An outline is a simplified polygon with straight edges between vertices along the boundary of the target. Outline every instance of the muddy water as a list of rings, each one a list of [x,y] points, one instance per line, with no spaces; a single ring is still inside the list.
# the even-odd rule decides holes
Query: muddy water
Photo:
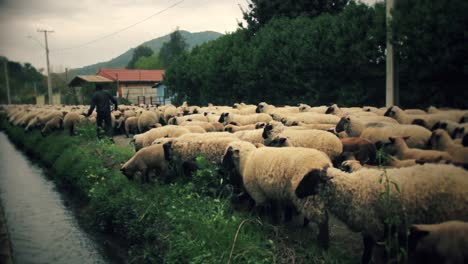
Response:
[[[34,164],[22,153],[17,150],[4,133],[0,133],[0,200],[3,205],[7,224],[10,235],[15,263],[65,263],[69,264],[94,263],[110,263],[108,259],[101,254],[102,250],[92,238],[80,228],[71,210],[64,205],[64,200],[57,191],[53,182],[47,179],[42,169]]]

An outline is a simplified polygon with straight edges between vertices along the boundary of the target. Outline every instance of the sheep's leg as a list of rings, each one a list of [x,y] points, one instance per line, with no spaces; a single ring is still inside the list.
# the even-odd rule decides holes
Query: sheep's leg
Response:
[[[364,251],[362,257],[361,263],[365,264],[369,263],[372,257],[372,250],[375,243],[372,237],[368,235],[364,235],[363,233]]]
[[[328,216],[328,212],[325,212],[325,215],[324,220],[319,223],[318,222],[319,233],[317,238],[318,238],[319,245],[323,247],[324,249],[328,249],[329,245],[330,238],[329,231],[329,226],[328,222],[329,218]]]

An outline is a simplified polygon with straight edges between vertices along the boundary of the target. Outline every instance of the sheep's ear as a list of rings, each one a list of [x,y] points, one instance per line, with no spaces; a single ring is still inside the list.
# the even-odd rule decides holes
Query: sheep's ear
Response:
[[[326,111],[325,114],[329,114],[333,113],[334,110],[333,105],[331,106],[329,106]]]
[[[403,138],[405,141],[411,138],[411,136],[404,136]]]
[[[431,131],[433,131],[439,128],[440,128],[440,121],[439,121],[435,123],[431,129]]]
[[[241,157],[240,156],[240,152],[237,148],[236,150],[233,150],[233,152],[232,157],[237,158]]]
[[[204,112],[204,116],[207,116],[208,114],[208,112]]]
[[[229,116],[229,113],[225,113],[225,117]]]
[[[395,141],[395,137],[389,137],[389,141],[392,143],[396,142]]]

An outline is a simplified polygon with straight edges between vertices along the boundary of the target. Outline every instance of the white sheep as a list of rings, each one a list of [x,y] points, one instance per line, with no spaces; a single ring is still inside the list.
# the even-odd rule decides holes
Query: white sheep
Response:
[[[352,173],[347,173],[335,168],[328,168],[326,175],[331,180],[322,182],[323,174],[313,175],[316,179],[308,186],[304,186],[308,193],[314,193],[318,190],[320,196],[326,203],[327,208],[351,229],[356,232],[362,232],[365,246],[362,262],[369,263],[375,241],[379,241],[383,238],[385,229],[384,220],[389,217],[388,212],[382,208],[381,195],[385,190],[385,186],[381,183],[381,179],[385,174],[392,183],[389,188],[393,194],[392,201],[395,211],[391,214],[402,216],[407,223],[437,223],[448,220],[457,219],[464,221],[468,221],[468,172],[453,165],[425,164],[406,168],[381,170],[371,169],[362,169]],[[400,189],[398,193],[394,184]]]
[[[335,127],[335,131],[339,133],[342,132],[346,132],[349,137],[360,137],[361,134],[366,128],[371,127],[377,127],[388,126],[392,124],[390,123],[377,121],[376,123],[374,120],[370,121],[368,121],[365,119],[349,115],[348,116],[342,117]]]
[[[434,126],[437,122],[445,120],[450,120],[458,123],[463,116],[463,113],[449,112],[451,113],[444,113],[424,114],[420,115],[408,114],[398,107],[396,106],[391,106],[384,115],[395,119],[401,124],[415,124],[422,125],[430,129]]]
[[[162,145],[152,145],[143,148],[136,152],[133,157],[123,164],[120,170],[128,179],[133,179],[136,172],[140,172],[144,181],[149,182],[149,173],[154,170],[156,171],[157,175],[161,177],[165,177],[169,175],[169,163],[165,159],[164,149]]]
[[[410,137],[407,141],[407,145],[411,148],[418,148],[423,149],[427,148],[427,144],[431,135],[431,131],[421,126],[415,125],[394,125],[377,126],[373,127],[368,127],[362,131],[360,137],[367,139],[376,145],[388,143],[390,137]]]
[[[388,153],[392,155],[395,155],[398,159],[402,160],[409,159],[413,159],[425,162],[438,162],[442,160],[447,161],[451,161],[452,157],[448,153],[444,151],[429,150],[425,150],[414,148],[409,148],[405,141],[411,137],[390,137],[389,139],[390,141],[385,147]]]
[[[451,155],[451,159],[452,163],[461,166],[468,168],[468,147],[460,146],[462,145],[455,144],[446,131],[441,129],[436,129],[431,135],[428,143],[432,148],[437,150],[444,151]]]
[[[331,161],[325,153],[314,149],[302,148],[294,148],[290,147],[282,148],[265,147],[257,148],[251,143],[242,141],[237,141],[229,144],[225,152],[223,159],[223,165],[229,169],[234,168],[241,178],[245,189],[255,202],[256,208],[265,206],[270,202],[276,202],[280,205],[289,201],[293,203],[298,210],[309,216],[313,213],[311,206],[315,209],[322,212],[313,214],[314,216],[326,214],[322,207],[314,207],[313,205],[321,204],[319,200],[312,201],[306,198],[308,196],[314,194],[317,189],[306,189],[305,186],[311,185],[310,180],[316,180],[315,175],[319,174],[321,170],[331,165]],[[318,223],[322,228],[319,235],[320,238],[328,239],[328,225],[325,223]],[[329,220],[326,217],[312,218],[311,221]],[[326,245],[328,241],[322,241]]]
[[[142,134],[134,135],[132,142],[134,143],[135,149],[137,151],[142,148],[151,145],[153,141],[158,138],[167,137],[178,137],[184,134],[191,133],[187,128],[170,125],[166,126],[152,129]]]
[[[266,145],[271,146],[283,147],[281,146],[297,147],[314,148],[327,154],[333,160],[341,154],[343,150],[343,146],[339,138],[333,134],[325,131],[309,129],[305,130],[288,129],[282,124],[273,120],[265,126],[262,135],[265,140]]]
[[[239,131],[232,134],[235,135],[235,136],[244,141],[245,141],[249,142],[253,144],[257,143],[264,144],[264,139],[262,136],[263,132],[263,128],[261,128],[259,129],[249,130]]]
[[[438,224],[417,224],[411,226],[408,241],[409,248],[408,257],[410,263],[453,263],[462,264],[467,262],[468,258],[468,222],[458,221],[448,221]]]
[[[156,112],[150,111],[145,111],[139,116],[138,121],[138,129],[140,133],[143,133],[151,129],[151,128],[155,128],[159,120],[159,118]]]
[[[267,122],[272,121],[272,117],[270,115],[261,113],[262,114],[243,115],[239,115],[233,114],[226,112],[221,115],[218,121],[220,123],[227,125],[227,124],[244,125],[255,124],[259,122]]]

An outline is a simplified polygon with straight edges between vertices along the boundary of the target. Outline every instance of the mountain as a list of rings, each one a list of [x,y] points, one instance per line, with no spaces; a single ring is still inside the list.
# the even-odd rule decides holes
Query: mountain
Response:
[[[134,48],[132,48],[124,53],[108,61],[94,64],[80,68],[70,70],[70,74],[72,77],[76,75],[81,75],[94,74],[101,68],[125,68],[128,63],[132,57]],[[192,33],[184,30],[180,30],[181,35],[184,37],[190,49],[196,46],[217,38],[224,35],[218,32],[208,31]],[[170,34],[139,44],[150,47],[153,51],[158,52],[164,43],[169,41],[170,37]]]

